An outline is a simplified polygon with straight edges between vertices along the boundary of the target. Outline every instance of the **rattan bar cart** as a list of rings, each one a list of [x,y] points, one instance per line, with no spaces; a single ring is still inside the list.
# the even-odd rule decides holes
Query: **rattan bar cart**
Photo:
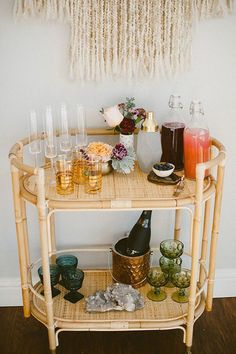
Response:
[[[23,147],[28,144],[28,139],[24,139],[16,143],[11,149],[9,155],[11,166],[12,180],[20,269],[24,315],[28,317],[32,315],[46,326],[48,330],[50,352],[55,354],[58,343],[58,334],[62,331],[99,331],[164,330],[179,328],[183,331],[183,340],[186,345],[187,353],[191,353],[194,323],[204,310],[211,311],[212,305],[216,250],[219,227],[225,162],[226,154],[224,146],[218,141],[212,138],[212,156],[210,161],[197,165],[197,181],[186,180],[184,189],[177,198],[173,196],[174,186],[155,185],[148,182],[145,174],[136,166],[135,171],[126,176],[117,173],[113,173],[103,178],[103,187],[101,193],[97,195],[89,195],[84,193],[83,186],[76,187],[74,194],[67,196],[60,196],[56,194],[55,189],[47,183],[47,168],[34,168],[23,163]],[[135,210],[141,209],[175,209],[175,216],[174,239],[180,239],[181,211],[186,210],[190,213],[191,221],[191,228],[188,254],[191,258],[191,282],[189,290],[189,301],[186,305],[173,302],[169,296],[161,303],[153,302],[147,299],[146,294],[149,287],[147,284],[139,289],[145,297],[145,307],[133,313],[123,312],[93,313],[86,313],[84,300],[72,305],[62,298],[66,290],[59,285],[62,294],[52,299],[49,269],[49,263],[55,261],[56,255],[63,251],[57,251],[55,231],[54,214],[58,212],[82,211]],[[26,201],[37,206],[40,231],[41,259],[31,263],[28,236],[26,208]],[[81,292],[86,296],[92,294],[98,289],[104,289],[113,281],[108,270],[87,270],[85,274],[85,278]],[[44,275],[44,297],[40,293],[42,286],[40,282],[33,284],[31,273],[32,268],[39,263],[42,264]],[[89,129],[89,135],[110,135],[114,132],[103,129]],[[211,226],[211,230],[209,260],[207,259],[208,235]],[[211,177],[204,178],[206,168],[211,170]],[[214,204],[213,217],[211,217],[211,204]],[[99,249],[91,248],[91,252]],[[66,251],[78,251],[74,249]]]

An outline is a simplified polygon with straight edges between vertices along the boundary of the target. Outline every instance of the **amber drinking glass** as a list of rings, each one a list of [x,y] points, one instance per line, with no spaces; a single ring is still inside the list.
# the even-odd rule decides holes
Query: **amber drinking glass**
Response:
[[[85,173],[85,192],[91,194],[99,193],[101,191],[102,187],[102,172],[101,159],[95,155],[89,155],[88,154],[89,160],[86,161],[85,170],[84,175]]]
[[[72,161],[67,159],[66,155],[58,155],[55,165],[56,175],[56,189],[57,193],[61,195],[65,195],[72,194],[74,191],[73,173],[72,168]]]
[[[85,182],[85,173],[86,159],[85,161],[84,156],[78,147],[72,150],[72,159],[73,177],[73,182],[77,184],[84,184]]]

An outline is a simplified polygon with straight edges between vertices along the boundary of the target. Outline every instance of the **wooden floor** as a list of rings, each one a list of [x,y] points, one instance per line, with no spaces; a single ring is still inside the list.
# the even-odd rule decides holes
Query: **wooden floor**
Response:
[[[170,331],[114,332],[73,332],[61,333],[59,336],[60,345],[57,350],[57,354],[147,354],[185,354],[185,348],[182,342],[182,331],[176,330]],[[205,312],[195,324],[194,337],[194,341],[192,351],[193,354],[236,354],[236,298],[226,298],[224,299],[215,299],[214,304],[213,311],[209,313]],[[47,331],[44,326],[37,321],[32,317],[28,319],[24,319],[22,313],[22,308],[18,307],[0,308],[0,354],[48,354],[48,348]]]

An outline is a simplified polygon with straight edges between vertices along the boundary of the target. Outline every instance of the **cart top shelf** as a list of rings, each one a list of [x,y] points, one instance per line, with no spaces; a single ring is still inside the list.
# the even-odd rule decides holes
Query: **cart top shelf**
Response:
[[[170,208],[181,207],[195,203],[197,192],[197,182],[186,179],[184,189],[177,198],[173,196],[176,187],[171,185],[159,185],[151,183],[147,180],[147,174],[143,173],[136,164],[134,171],[128,175],[125,175],[114,172],[109,175],[103,177],[103,182],[102,191],[98,194],[92,195],[84,193],[84,186],[76,186],[74,194],[66,196],[61,196],[56,193],[55,186],[50,186],[48,182],[48,170],[44,168],[45,180],[45,197],[48,207],[52,209],[83,209],[87,210],[106,209],[141,209]],[[28,139],[24,139],[14,145],[10,151],[10,156],[12,168],[19,172],[20,184],[20,192],[23,198],[36,205],[38,198],[37,187],[38,175],[40,169],[36,169],[23,163],[23,146],[28,144]],[[217,150],[214,158],[206,163],[198,164],[199,175],[204,176],[205,169],[214,167],[225,163],[225,149],[223,145],[215,139],[212,139],[212,144]],[[203,200],[208,199],[215,191],[215,181],[212,176],[205,179],[203,183]],[[114,132],[101,129],[94,129],[88,132],[92,135],[110,135]]]
[[[144,174],[137,165],[134,171],[128,175],[119,174],[114,172],[106,176],[103,176],[102,187],[102,191],[98,194],[85,194],[83,185],[75,186],[75,191],[72,195],[62,196],[57,194],[55,185],[50,186],[48,182],[48,171],[45,169],[45,196],[48,202],[49,207],[54,209],[121,209],[171,207],[182,206],[188,204],[194,203],[195,189],[195,181],[185,180],[184,189],[178,197],[173,196],[176,186],[166,185],[157,185],[147,181],[147,174]],[[37,190],[36,177],[28,174],[21,179],[21,195],[27,200],[35,204],[37,203]],[[204,195],[207,199],[215,190],[215,186],[214,181],[210,178],[204,179]]]

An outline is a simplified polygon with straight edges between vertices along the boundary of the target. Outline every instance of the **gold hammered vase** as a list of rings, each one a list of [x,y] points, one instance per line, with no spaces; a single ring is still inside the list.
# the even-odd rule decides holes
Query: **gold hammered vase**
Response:
[[[132,285],[135,288],[141,287],[146,283],[146,279],[148,272],[150,268],[150,262],[151,250],[140,256],[130,257],[131,256],[126,256],[118,252],[114,246],[111,250],[112,250],[112,272],[113,280],[120,283]],[[119,241],[119,242],[124,240],[125,242],[125,238]]]

